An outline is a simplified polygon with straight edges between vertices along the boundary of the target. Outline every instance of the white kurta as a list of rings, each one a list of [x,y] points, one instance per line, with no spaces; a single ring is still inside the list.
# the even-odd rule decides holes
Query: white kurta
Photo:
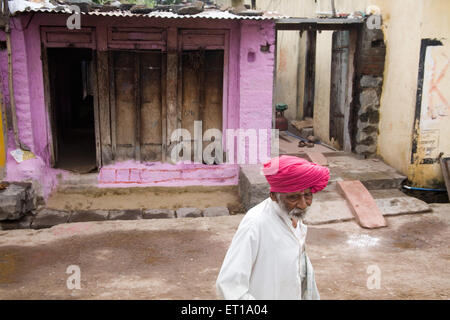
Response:
[[[270,197],[248,211],[242,220],[227,252],[217,279],[216,285],[218,293],[224,299],[290,300],[295,299],[320,299],[314,279],[314,271],[304,249],[307,228],[302,222],[298,223],[296,229],[292,228],[292,223],[288,216],[280,210]]]

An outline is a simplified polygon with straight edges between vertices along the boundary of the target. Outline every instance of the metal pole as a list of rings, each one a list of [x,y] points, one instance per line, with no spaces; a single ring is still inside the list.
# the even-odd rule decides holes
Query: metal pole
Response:
[[[338,15],[336,14],[335,1],[333,0],[331,0],[332,13],[333,17],[335,17]]]

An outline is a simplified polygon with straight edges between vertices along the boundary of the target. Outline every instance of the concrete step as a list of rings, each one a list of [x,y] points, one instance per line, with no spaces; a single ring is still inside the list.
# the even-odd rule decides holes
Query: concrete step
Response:
[[[354,156],[348,155],[343,156],[326,156],[331,175],[329,184],[333,184],[338,181],[357,180],[361,181],[368,190],[393,189],[400,188],[402,183],[407,177],[399,173],[393,168],[389,166],[379,159],[360,159]]]
[[[355,219],[347,200],[338,192],[336,184],[328,187],[324,190],[314,195],[314,199],[310,209],[306,215],[304,220],[305,224],[313,225],[340,222],[350,221]],[[390,216],[406,214],[414,214],[430,212],[432,211],[431,207],[425,202],[413,197],[408,196],[397,189],[386,189],[384,190],[369,190],[383,216]]]
[[[64,178],[60,178],[58,187],[60,188],[81,187],[88,187],[88,186],[92,187],[97,185],[98,181],[98,173],[80,174],[71,173],[66,175],[65,174]]]
[[[259,203],[268,197],[270,191],[270,187],[265,177],[261,172],[261,165],[241,165],[240,168],[238,190],[239,188],[239,194],[241,198],[242,204],[246,211]]]
[[[347,201],[339,192],[337,188],[337,184],[332,182],[322,191],[315,194],[313,202],[304,220],[305,224],[322,224],[354,220],[354,216]],[[430,212],[431,208],[427,203],[413,197],[410,197],[403,193],[397,188],[390,188],[386,189],[368,189],[374,199],[383,216],[387,216]],[[246,165],[241,166],[239,183],[239,190],[244,208],[248,210],[262,201],[269,196],[270,188],[265,178],[260,172],[260,167],[257,165]]]
[[[393,168],[387,165],[379,159],[361,159],[351,154],[336,152],[332,154],[326,153],[321,154],[326,158],[330,172],[330,180],[327,189],[336,185],[337,181],[358,180],[369,190],[399,189],[406,176],[399,173]],[[269,186],[265,177],[261,174],[260,165],[240,165],[239,190],[244,207],[248,210],[269,196]],[[310,160],[306,153],[294,154],[296,156]]]

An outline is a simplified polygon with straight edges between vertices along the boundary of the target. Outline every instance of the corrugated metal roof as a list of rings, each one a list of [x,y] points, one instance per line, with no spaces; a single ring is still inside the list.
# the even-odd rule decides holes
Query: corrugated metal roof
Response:
[[[194,18],[211,19],[228,19],[251,20],[270,20],[272,19],[287,18],[283,16],[271,13],[260,16],[246,16],[236,15],[229,12],[216,10],[206,10],[202,12],[194,15],[180,15],[173,12],[160,12],[156,11],[148,14],[134,14],[128,11],[116,11],[104,12],[92,11],[87,13],[88,15],[107,16],[139,16],[153,18],[151,17],[162,18],[169,18],[190,19]]]
[[[271,20],[285,18],[289,17],[272,12],[267,12],[260,16],[250,16],[236,15],[226,11],[214,10],[206,10],[200,13],[192,15],[181,15],[171,12],[156,11],[146,14],[140,14],[132,13],[129,11],[113,11],[101,12],[97,10],[95,11],[91,11],[81,14],[99,16],[124,17],[136,17],[159,18],[198,19],[217,19],[240,20]],[[23,9],[14,11],[14,15],[19,13],[30,12],[60,13],[73,13],[67,6],[61,6],[53,8],[44,7],[36,8],[27,7]]]

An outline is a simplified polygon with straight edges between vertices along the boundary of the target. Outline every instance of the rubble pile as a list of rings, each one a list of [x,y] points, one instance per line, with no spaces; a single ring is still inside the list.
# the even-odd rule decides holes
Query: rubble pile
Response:
[[[9,182],[2,182],[2,187],[0,190],[0,221],[9,220],[17,220],[28,214],[33,211],[36,207],[36,199],[34,190],[31,183],[19,182],[7,183]]]

